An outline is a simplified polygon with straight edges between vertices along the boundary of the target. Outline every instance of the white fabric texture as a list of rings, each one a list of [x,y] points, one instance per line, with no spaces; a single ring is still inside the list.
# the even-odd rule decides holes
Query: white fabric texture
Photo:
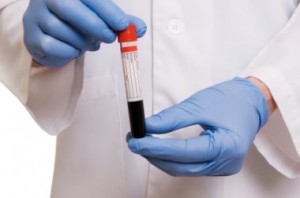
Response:
[[[138,43],[146,116],[150,115],[183,100],[197,91],[214,84],[238,76],[254,76],[262,80],[270,89],[279,108],[271,117],[268,123],[258,135],[255,144],[264,158],[253,148],[250,152],[241,173],[228,177],[174,178],[151,166],[142,158],[129,152],[124,138],[129,128],[125,94],[120,59],[116,58],[119,54],[118,44],[102,45],[99,51],[86,54],[85,59],[79,59],[58,70],[51,70],[44,68],[31,68],[31,59],[22,42],[22,27],[20,13],[24,12],[27,1],[4,1],[0,8],[0,37],[1,41],[0,78],[24,103],[42,128],[51,134],[58,134],[57,151],[53,183],[52,198],[79,198],[86,197],[93,198],[102,197],[155,198],[208,197],[212,198],[267,197],[278,198],[284,195],[290,198],[299,197],[300,178],[292,180],[285,177],[298,177],[300,169],[300,146],[298,133],[300,125],[300,95],[299,68],[300,60],[297,55],[300,41],[300,15],[297,1],[291,0],[198,1],[148,0],[115,1],[127,12],[142,17],[148,25],[148,32]],[[183,138],[198,135],[201,129],[195,126],[170,134],[166,136]]]
[[[300,19],[300,8],[298,7],[287,25],[283,29],[260,53],[248,67],[243,75],[246,76],[254,76],[262,80],[269,88],[278,106],[285,124],[281,121],[281,125],[286,125],[287,129],[284,127],[279,127],[282,131],[271,129],[267,127],[263,132],[259,134],[256,140],[256,144],[261,153],[267,157],[268,161],[282,172],[290,177],[295,177],[300,175],[300,108],[300,86],[299,75],[300,69],[299,65],[300,61],[300,57],[298,53],[300,51],[300,47],[298,44],[300,41],[300,27],[299,23]],[[280,138],[282,141],[282,136],[291,136],[288,139],[293,141],[285,144],[278,144]],[[292,150],[286,148],[294,148],[297,152],[291,156]],[[279,133],[286,133],[284,134],[277,134]]]
[[[24,45],[22,40],[23,40],[22,13],[26,10],[27,5],[27,1],[5,0],[0,2],[0,44],[1,42],[0,49],[1,58],[0,65],[0,79],[24,104],[27,100],[28,96],[28,86],[30,73],[31,63],[31,58]]]
[[[71,123],[82,86],[83,73],[82,69],[83,59],[76,60],[61,69],[53,70],[49,70],[42,66],[40,68],[32,66],[32,60],[30,55],[26,49],[23,40],[23,34],[22,17],[28,4],[28,0],[6,0],[0,2],[0,52],[1,56],[0,67],[0,79],[20,100],[28,109],[34,118],[42,128],[50,134],[55,135],[67,127]],[[60,86],[56,85],[60,82]]]

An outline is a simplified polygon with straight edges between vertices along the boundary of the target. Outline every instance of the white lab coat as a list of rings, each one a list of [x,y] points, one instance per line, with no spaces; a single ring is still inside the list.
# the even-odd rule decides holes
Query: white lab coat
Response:
[[[238,76],[256,76],[268,85],[280,109],[273,114],[268,123],[259,133],[255,141],[256,146],[251,149],[241,173],[226,177],[171,177],[147,163],[142,157],[133,154],[128,151],[125,137],[129,129],[125,92],[118,43],[107,45],[103,44],[100,51],[86,54],[85,58],[79,59],[60,69],[54,70],[31,67],[31,60],[22,43],[21,13],[25,10],[27,0],[3,0],[0,4],[0,42],[0,78],[20,99],[28,108],[38,123],[50,134],[58,134],[54,177],[53,182],[52,198],[97,198],[101,197],[118,198],[163,198],[167,197],[178,198],[186,197],[193,198],[199,197],[212,198],[251,198],[280,197],[298,198],[300,193],[300,179],[295,178],[300,175],[300,82],[299,78],[300,68],[300,11],[295,0],[229,0],[225,1],[195,0],[176,1],[172,0],[138,0],[116,1],[126,12],[139,16],[145,20],[148,26],[148,34],[139,41],[139,52],[145,109],[147,117],[188,97],[197,91],[214,84]],[[197,127],[191,127],[168,135],[176,137],[185,137],[198,135],[201,129]]]

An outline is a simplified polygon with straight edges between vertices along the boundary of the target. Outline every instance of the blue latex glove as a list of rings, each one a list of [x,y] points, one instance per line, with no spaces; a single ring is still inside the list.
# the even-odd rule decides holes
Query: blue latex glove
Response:
[[[148,159],[150,163],[169,174],[175,176],[197,176],[228,175],[236,173],[241,169],[244,159],[248,151],[252,144],[257,133],[260,129],[268,120],[268,108],[266,100],[259,89],[248,80],[239,78],[216,85],[198,92],[186,100],[159,113],[147,119],[146,124],[147,133],[152,134],[161,134],[192,125],[200,125],[204,130],[199,136],[188,139],[160,138],[149,135],[144,138],[136,139],[128,137],[128,145],[132,152],[139,154]]]
[[[116,39],[116,32],[125,29],[130,22],[136,25],[138,35],[141,36],[146,32],[146,26],[142,20],[136,17],[127,15],[111,0],[31,0],[23,18],[24,32],[24,43],[35,61],[43,65],[50,67],[58,67],[66,64],[72,60],[79,57],[86,51],[94,51],[100,49],[100,42],[111,43]]]

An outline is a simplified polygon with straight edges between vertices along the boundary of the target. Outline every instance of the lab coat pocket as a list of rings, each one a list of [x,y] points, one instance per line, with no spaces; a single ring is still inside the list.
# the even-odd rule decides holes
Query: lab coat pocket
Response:
[[[82,89],[81,99],[87,99],[103,97],[115,97],[117,96],[117,92],[116,85],[114,78],[112,75],[103,75],[105,76],[100,76],[89,78],[84,80],[83,91]]]

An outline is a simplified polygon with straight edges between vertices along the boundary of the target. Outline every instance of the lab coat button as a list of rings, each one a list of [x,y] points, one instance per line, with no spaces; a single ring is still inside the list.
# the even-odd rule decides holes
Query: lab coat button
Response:
[[[181,33],[184,27],[183,22],[181,20],[173,19],[174,20],[170,20],[168,24],[168,28],[169,32],[173,34],[177,34]]]

